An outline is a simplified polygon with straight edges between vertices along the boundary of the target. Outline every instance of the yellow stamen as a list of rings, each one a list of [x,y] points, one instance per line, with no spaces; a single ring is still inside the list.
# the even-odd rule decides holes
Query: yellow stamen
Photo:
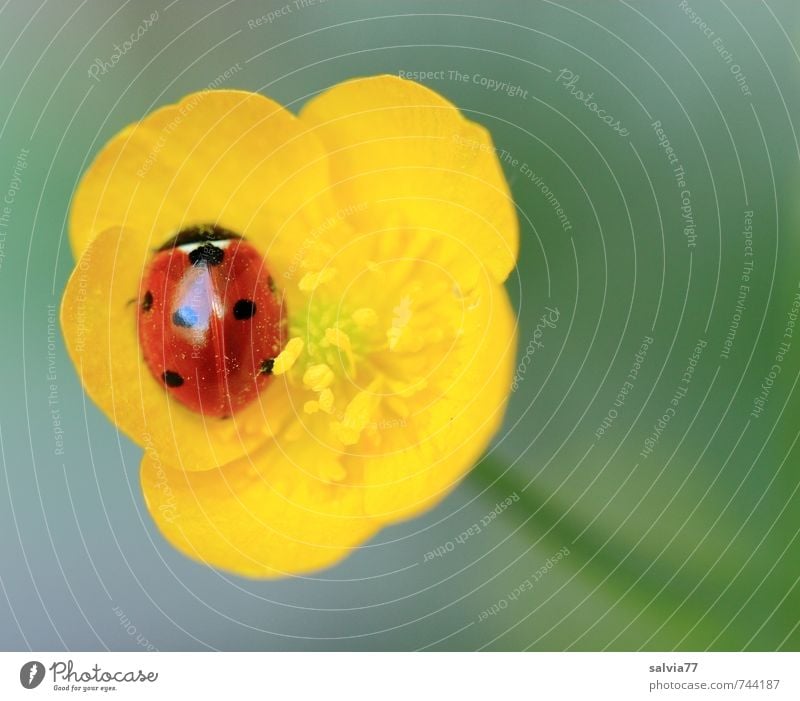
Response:
[[[272,371],[273,375],[280,375],[290,370],[296,361],[303,349],[304,344],[302,339],[298,338],[292,338],[287,344],[283,351],[278,355],[274,362]]]
[[[352,345],[349,335],[337,328],[327,328],[324,335],[323,346],[335,346],[344,352],[348,360],[349,368],[351,372],[355,369],[355,359],[352,350]]]
[[[313,414],[319,411],[320,407],[318,401],[314,400],[304,402],[304,412],[308,414]]]
[[[318,403],[321,410],[327,413],[331,412],[333,408],[334,397],[332,391],[329,389],[325,389],[320,393]]]
[[[303,382],[305,386],[314,391],[319,392],[331,385],[335,378],[333,371],[327,364],[322,363],[309,366],[306,370],[303,376]]]
[[[378,322],[378,316],[374,309],[366,307],[357,310],[352,314],[352,318],[356,325],[362,328],[373,326]]]
[[[412,314],[412,300],[410,295],[405,295],[393,309],[392,325],[387,332],[387,337],[390,350],[396,350],[401,338],[408,327]]]
[[[336,270],[332,268],[328,267],[319,272],[313,273],[310,272],[305,274],[298,284],[300,291],[309,292],[316,290],[320,285],[333,279],[336,275]]]
[[[337,347],[344,351],[349,353],[351,349],[351,344],[349,336],[344,332],[337,328],[328,328],[325,332],[324,340],[327,345],[332,345]]]
[[[378,398],[372,391],[362,391],[355,395],[346,407],[343,420],[339,422],[332,422],[331,428],[335,436],[345,445],[353,445],[359,440],[361,433],[368,424],[375,409]]]

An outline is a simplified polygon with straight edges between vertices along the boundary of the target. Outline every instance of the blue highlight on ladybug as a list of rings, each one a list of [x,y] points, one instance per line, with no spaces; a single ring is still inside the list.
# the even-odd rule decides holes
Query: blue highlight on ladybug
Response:
[[[191,328],[197,325],[199,317],[196,311],[190,307],[184,306],[181,307],[173,313],[173,322],[176,326],[180,326],[186,328]]]

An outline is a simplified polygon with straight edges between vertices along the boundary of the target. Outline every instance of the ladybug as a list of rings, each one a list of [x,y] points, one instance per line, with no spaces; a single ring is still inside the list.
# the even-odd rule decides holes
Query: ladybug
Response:
[[[142,278],[138,308],[139,341],[144,359],[152,374],[177,401],[204,416],[225,418],[252,402],[270,381],[274,360],[288,340],[285,309],[262,257],[254,247],[238,235],[215,224],[184,229],[157,250]]]

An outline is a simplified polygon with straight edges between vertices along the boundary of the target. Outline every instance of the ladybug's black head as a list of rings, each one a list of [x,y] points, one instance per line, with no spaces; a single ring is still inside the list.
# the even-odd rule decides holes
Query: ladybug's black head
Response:
[[[242,237],[230,230],[215,224],[205,224],[185,228],[157,249],[159,251],[169,250],[181,246],[193,244],[236,239],[242,239]]]

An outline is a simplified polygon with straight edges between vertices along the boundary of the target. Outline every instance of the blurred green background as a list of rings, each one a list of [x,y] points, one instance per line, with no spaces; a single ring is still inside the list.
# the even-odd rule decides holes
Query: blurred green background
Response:
[[[513,650],[800,649],[800,451],[798,445],[800,335],[784,338],[800,280],[797,198],[800,155],[800,10],[794,0],[702,0],[445,2],[441,0],[276,2],[160,0],[35,2],[8,0],[0,10],[0,275],[2,346],[0,418],[0,649],[508,649]],[[507,285],[519,311],[520,360],[525,358],[505,424],[486,459],[437,510],[385,531],[338,566],[317,575],[269,583],[239,579],[186,560],[162,540],[144,508],[138,482],[139,451],[84,396],[64,349],[54,312],[73,264],[64,225],[75,183],[101,145],[124,125],[209,83],[263,92],[296,111],[311,95],[353,75],[431,72],[426,82],[492,131],[523,222],[520,264]],[[158,18],[109,71],[90,73],[155,12]],[[754,407],[784,341],[790,342],[761,412]],[[659,136],[675,150],[672,164]],[[543,313],[559,317],[542,329]]]

